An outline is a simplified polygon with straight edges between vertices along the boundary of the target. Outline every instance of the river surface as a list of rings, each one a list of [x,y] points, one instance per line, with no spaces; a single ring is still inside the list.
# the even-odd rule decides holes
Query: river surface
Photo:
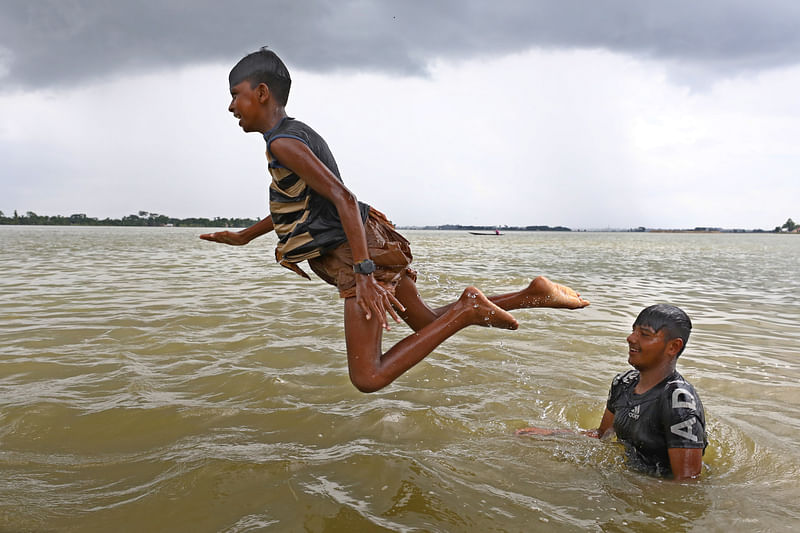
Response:
[[[267,236],[241,248],[200,241],[197,228],[0,227],[0,532],[295,532],[428,531],[440,532],[571,531],[793,531],[800,526],[800,236],[775,234],[509,233],[499,237],[473,236],[464,232],[404,231],[412,243],[421,295],[434,306],[445,305],[471,283],[490,294],[519,289],[540,273],[578,289],[593,305],[580,311],[531,309],[514,312],[521,326],[514,332],[476,327],[465,329],[382,392],[362,395],[348,381],[342,323],[342,304],[334,290],[318,280],[307,281],[274,263],[274,237]],[[656,302],[674,303],[687,311],[696,326],[677,368],[697,388],[707,411],[709,444],[701,480],[682,484],[637,473],[626,467],[619,444],[577,436],[517,437],[513,431],[524,426],[581,429],[597,427],[613,375],[628,368],[625,338],[639,309]],[[384,337],[386,346],[410,332],[399,324]]]

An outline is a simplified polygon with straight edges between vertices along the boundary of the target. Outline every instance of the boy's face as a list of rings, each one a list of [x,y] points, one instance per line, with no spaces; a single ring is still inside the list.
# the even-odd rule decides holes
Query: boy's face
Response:
[[[665,328],[656,332],[652,327],[644,325],[636,325],[627,339],[629,346],[629,355],[628,362],[636,369],[641,371],[661,366],[675,357],[682,344],[682,339],[675,339],[667,340]]]
[[[239,126],[246,132],[251,132],[262,131],[263,112],[261,90],[262,84],[252,88],[250,82],[246,80],[230,88],[232,99],[228,109],[239,121]]]

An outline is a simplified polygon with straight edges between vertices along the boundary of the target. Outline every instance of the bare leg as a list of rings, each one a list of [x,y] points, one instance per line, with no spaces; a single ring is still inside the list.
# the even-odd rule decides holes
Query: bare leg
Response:
[[[365,320],[363,312],[357,304],[355,298],[346,298],[345,303],[345,330],[350,378],[354,385],[363,392],[372,392],[383,388],[423,359],[445,340],[463,328],[472,325],[481,325],[517,330],[518,324],[514,317],[493,303],[474,287],[468,287],[456,302],[449,306],[447,310],[411,335],[403,339],[385,353],[381,353],[382,329],[377,320]],[[413,315],[421,310],[414,309],[409,320],[415,323],[423,321],[423,316]]]
[[[579,293],[566,286],[555,283],[540,275],[532,281],[527,288],[517,292],[496,296],[489,298],[497,305],[506,310],[538,307],[575,309],[587,307],[591,302],[580,297]]]
[[[422,299],[419,294],[416,284],[412,279],[404,275],[395,290],[395,297],[402,303],[405,308],[403,312],[398,311],[399,316],[415,331],[418,331],[435,320],[454,304],[450,304],[447,306],[433,311]]]
[[[518,309],[539,307],[552,308],[578,309],[588,306],[590,302],[580,297],[579,293],[566,286],[555,283],[543,276],[538,276],[526,288],[520,291],[489,297],[491,301],[506,311]],[[445,306],[431,311],[436,316],[446,311],[449,306]],[[404,305],[407,303],[401,299]]]

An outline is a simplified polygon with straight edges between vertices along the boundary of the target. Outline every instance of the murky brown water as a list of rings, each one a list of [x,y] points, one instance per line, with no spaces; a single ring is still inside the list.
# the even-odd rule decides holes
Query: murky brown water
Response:
[[[449,340],[424,362],[379,394],[360,395],[347,380],[340,300],[320,281],[307,282],[273,263],[271,237],[237,249],[198,240],[199,231],[177,228],[98,228],[0,227],[0,531],[140,532],[373,531],[788,531],[800,524],[800,362],[797,355],[800,336],[800,240],[797,236],[586,233],[510,233],[498,238],[450,232],[405,231],[414,248],[421,293],[435,305],[445,304],[471,282],[491,293],[519,288],[539,273],[578,288],[594,305],[582,311],[528,310],[515,312],[522,326],[515,333],[474,327]],[[707,410],[710,443],[703,480],[685,485],[644,476],[626,469],[618,445],[579,437],[519,438],[512,431],[524,426],[596,428],[612,376],[627,368],[625,338],[637,311],[658,300],[680,305],[691,315],[696,327],[678,368],[698,388]],[[387,337],[394,341],[409,331],[398,325]]]

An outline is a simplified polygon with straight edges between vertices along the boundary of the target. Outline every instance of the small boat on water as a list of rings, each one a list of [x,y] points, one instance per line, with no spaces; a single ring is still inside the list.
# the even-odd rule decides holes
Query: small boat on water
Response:
[[[499,231],[500,230],[495,230],[495,232],[474,232],[470,231],[469,233],[473,235],[484,236],[500,236],[504,234]]]

